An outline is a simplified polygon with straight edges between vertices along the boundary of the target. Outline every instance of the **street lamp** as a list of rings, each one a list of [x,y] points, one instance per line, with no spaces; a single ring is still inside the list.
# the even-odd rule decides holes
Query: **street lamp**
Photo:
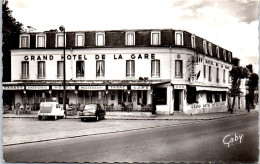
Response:
[[[64,59],[63,68],[63,108],[65,112],[66,115],[66,68],[65,64],[66,60],[65,53],[65,28],[62,24],[59,28],[60,31],[63,32],[64,36],[63,41],[64,39],[63,48],[63,55]]]

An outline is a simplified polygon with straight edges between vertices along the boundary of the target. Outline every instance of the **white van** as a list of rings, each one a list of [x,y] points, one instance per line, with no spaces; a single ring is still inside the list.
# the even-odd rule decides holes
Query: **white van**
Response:
[[[40,110],[38,112],[38,119],[41,120],[45,118],[50,118],[50,117],[55,119],[56,120],[58,118],[64,118],[66,117],[65,112],[60,106],[61,105],[56,102],[42,102],[40,105]]]

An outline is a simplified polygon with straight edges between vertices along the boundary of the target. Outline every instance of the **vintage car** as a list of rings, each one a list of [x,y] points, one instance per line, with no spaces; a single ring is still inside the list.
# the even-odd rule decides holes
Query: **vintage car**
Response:
[[[101,119],[104,119],[105,117],[105,111],[103,110],[102,109],[100,105],[98,104],[87,104],[86,106],[85,104],[83,110],[79,113],[79,117],[81,120],[82,121],[89,119],[95,119],[97,121]]]
[[[41,120],[45,118],[52,118],[56,120],[58,118],[64,118],[66,117],[65,112],[60,106],[61,105],[56,102],[42,102],[40,105],[40,110],[38,112],[38,119]]]

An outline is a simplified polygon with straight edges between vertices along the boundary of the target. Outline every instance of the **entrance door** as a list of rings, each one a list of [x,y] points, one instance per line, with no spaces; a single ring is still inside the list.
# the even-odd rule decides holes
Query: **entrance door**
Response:
[[[180,90],[175,90],[174,93],[174,111],[180,111]]]

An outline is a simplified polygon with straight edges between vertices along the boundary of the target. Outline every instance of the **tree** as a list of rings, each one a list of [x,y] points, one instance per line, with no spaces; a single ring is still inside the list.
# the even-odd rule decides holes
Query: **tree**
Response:
[[[249,74],[248,69],[240,66],[233,66],[231,72],[230,70],[231,82],[231,86],[230,93],[232,98],[233,96],[233,101],[232,106],[230,110],[232,114],[234,110],[235,101],[236,97],[237,96],[241,93],[240,89],[241,79],[247,78]]]
[[[23,25],[19,22],[18,23],[14,17],[12,17],[12,10],[9,9],[8,4],[8,0],[4,0],[3,2],[2,0],[2,18],[3,22],[2,31],[3,36],[2,49],[3,54],[2,59],[3,68],[2,68],[4,73],[3,74],[3,79],[2,79],[4,82],[12,80],[11,79],[11,55],[10,57],[11,51],[10,52],[11,49],[20,48],[18,47],[19,43],[19,35],[22,30]]]
[[[251,108],[254,104],[254,93],[257,88],[258,88],[258,84],[259,78],[258,74],[254,73],[252,73],[249,75],[249,79],[247,83],[249,94],[250,95],[246,95],[249,97],[249,105],[250,103],[248,110],[250,110],[250,106]]]

